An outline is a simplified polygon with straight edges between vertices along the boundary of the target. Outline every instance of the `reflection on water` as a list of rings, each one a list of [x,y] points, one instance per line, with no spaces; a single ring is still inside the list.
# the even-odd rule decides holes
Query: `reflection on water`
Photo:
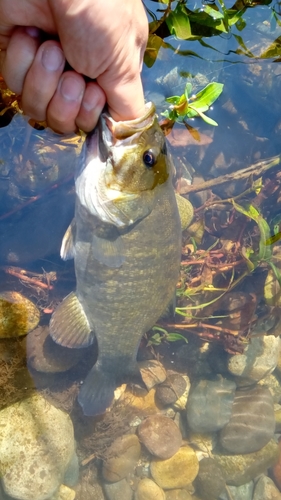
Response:
[[[167,108],[166,97],[181,94],[188,78],[196,92],[212,80],[224,83],[224,91],[209,114],[220,126],[211,127],[198,118],[189,121],[200,133],[200,141],[182,125],[176,123],[167,138],[177,171],[175,177],[175,188],[193,203],[195,214],[192,224],[183,233],[181,274],[178,284],[175,316],[169,311],[142,340],[138,355],[144,386],[122,385],[116,392],[116,402],[110,411],[97,418],[85,417],[77,403],[79,389],[97,356],[97,345],[84,349],[69,349],[55,344],[47,333],[50,316],[57,304],[75,288],[73,263],[62,263],[59,257],[60,243],[74,211],[73,171],[80,154],[81,138],[63,140],[45,130],[32,129],[21,115],[1,117],[0,200],[0,344],[0,467],[2,487],[0,499],[40,500],[151,499],[250,500],[280,498],[281,482],[278,461],[281,424],[280,291],[280,212],[280,70],[278,57],[280,30],[277,3],[244,10],[239,24],[233,24],[231,34],[223,33],[192,40],[180,40],[167,35],[153,66],[142,71],[147,100],[155,101],[159,114]],[[159,20],[158,2],[146,2]],[[14,328],[14,338],[10,338],[13,317],[21,329]],[[188,7],[194,11],[202,6],[195,3]],[[39,313],[41,322],[34,330]]]

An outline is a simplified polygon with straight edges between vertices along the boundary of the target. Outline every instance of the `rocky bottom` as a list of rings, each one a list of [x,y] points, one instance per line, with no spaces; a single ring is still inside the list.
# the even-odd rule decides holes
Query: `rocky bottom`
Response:
[[[190,334],[187,344],[162,344],[153,352],[148,348],[140,348],[139,363],[144,386],[121,386],[115,391],[116,401],[105,414],[96,418],[84,416],[76,400],[79,388],[95,357],[95,346],[87,350],[70,350],[54,344],[48,334],[48,327],[37,327],[22,340],[6,339],[1,341],[0,382],[1,407],[0,416],[0,467],[1,483],[0,500],[159,500],[281,500],[281,464],[280,453],[281,413],[281,368],[280,339],[277,331],[270,335],[257,335],[252,337],[243,354],[230,355],[217,345],[204,342]]]

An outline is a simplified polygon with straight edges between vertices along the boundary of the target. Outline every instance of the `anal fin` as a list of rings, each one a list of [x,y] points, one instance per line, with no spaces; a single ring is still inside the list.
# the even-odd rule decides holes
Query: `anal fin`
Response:
[[[84,415],[91,416],[103,414],[111,404],[114,398],[114,391],[116,388],[116,383],[114,375],[103,371],[94,366],[87,376],[80,390],[78,397],[79,403],[83,410]]]
[[[73,291],[61,302],[52,315],[49,326],[51,338],[58,344],[71,348],[79,348],[88,346],[93,343],[95,335],[91,330],[88,320],[82,306],[75,293]]]

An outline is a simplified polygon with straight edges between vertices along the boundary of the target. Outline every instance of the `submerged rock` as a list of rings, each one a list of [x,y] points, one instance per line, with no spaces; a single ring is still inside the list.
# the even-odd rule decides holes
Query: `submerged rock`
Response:
[[[272,396],[268,389],[257,385],[256,387],[246,390],[238,390],[235,396],[230,420],[221,431],[219,441],[223,448],[229,452],[234,453],[250,453],[258,450],[265,446],[273,437],[275,429],[275,424],[274,405]]]
[[[156,483],[163,489],[170,489],[183,488],[191,483],[198,474],[199,466],[198,460],[194,451],[190,446],[184,446],[179,449],[177,453],[167,460],[158,460],[156,459],[151,462],[151,474]]]
[[[113,483],[105,483],[104,485],[104,489],[107,500],[132,500],[133,498],[133,492],[126,479],[121,479],[123,480]]]
[[[170,490],[166,491],[166,500],[196,500],[194,496],[190,496],[192,495],[187,491],[184,489],[172,489],[174,490]]]
[[[224,474],[222,468],[218,465],[216,461],[211,458],[205,458],[199,462],[199,471],[195,481],[196,489],[200,497],[205,500],[217,500],[218,496],[225,490],[225,481]]]
[[[36,306],[28,299],[19,293],[12,291],[7,292],[2,292],[0,295],[0,338],[13,338],[25,335],[32,330],[38,325],[40,318],[40,313]]]
[[[281,493],[270,478],[264,475],[262,475],[257,482],[254,491],[253,499],[251,500],[281,500]]]
[[[266,471],[266,469],[272,466],[277,462],[279,455],[279,450],[278,446],[274,440],[271,440],[268,444],[258,451],[252,453],[235,455],[229,454],[224,454],[217,452],[213,454],[214,459],[216,460],[223,470],[225,474],[226,482],[228,484],[236,486],[240,486],[252,480],[260,474]]]
[[[45,327],[40,326],[28,334],[26,340],[26,349],[28,365],[36,371],[48,373],[57,373],[66,371],[78,363],[80,359],[84,356],[83,349],[72,349],[59,345],[53,341],[49,334],[49,329],[46,325]]]
[[[271,373],[277,365],[279,353],[280,341],[279,337],[275,337],[274,335],[265,335],[260,337],[252,337],[249,345],[244,350],[243,354],[240,354],[229,356],[228,363],[228,369],[231,374],[237,377],[237,382],[240,386],[245,385],[250,385],[260,380]]]
[[[40,395],[37,394],[29,398],[4,409],[0,413],[0,472],[2,484],[5,492],[9,495],[21,500],[46,500],[56,493],[63,480],[67,468],[73,457],[75,449],[73,426],[70,417],[65,413],[53,406]]]
[[[207,432],[214,432],[221,429],[229,420],[231,415],[232,406],[234,398],[236,386],[234,382],[227,380],[220,376],[219,376],[214,380],[201,380],[192,386],[187,405],[187,419],[190,429],[194,432],[204,433]]]
[[[166,496],[165,493],[162,488],[159,487],[155,482],[148,478],[143,478],[139,483],[136,492],[135,496],[135,500],[166,500]]]
[[[179,429],[175,422],[171,419],[161,415],[156,415],[147,418],[142,422],[138,428],[138,433],[140,441],[141,441],[152,455],[162,459],[167,459],[173,456],[179,449],[182,443],[182,437]]]
[[[187,387],[187,382],[184,377],[178,374],[172,374],[167,377],[164,383],[157,386],[156,391],[156,397],[158,401],[165,406],[175,403],[184,393]]]
[[[102,473],[105,480],[109,482],[118,482],[125,478],[130,473],[133,471],[140,457],[141,447],[137,436],[133,434],[128,434],[117,438],[107,450],[106,457],[103,463]]]
[[[166,371],[163,365],[159,361],[155,360],[145,360],[147,361],[142,361],[138,363],[138,367],[139,367],[142,379],[148,391],[153,387],[158,384],[160,384],[166,380]]]
[[[240,486],[228,486],[228,489],[231,495],[232,500],[252,500],[252,498],[254,487],[254,483],[255,482],[251,481],[249,482],[244,484]],[[224,493],[219,496],[219,500],[229,500],[229,495],[226,493]],[[265,496],[263,500],[267,500]]]

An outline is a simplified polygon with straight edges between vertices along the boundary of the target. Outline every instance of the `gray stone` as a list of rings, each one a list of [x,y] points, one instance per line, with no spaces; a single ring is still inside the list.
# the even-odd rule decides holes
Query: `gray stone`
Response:
[[[64,484],[70,487],[71,487],[75,486],[78,482],[79,478],[79,463],[78,458],[76,452],[74,452],[73,456],[68,466],[64,476]]]
[[[190,429],[194,432],[214,432],[221,429],[230,419],[232,406],[234,398],[236,386],[234,382],[227,380],[220,376],[219,376],[214,380],[201,380],[193,385],[191,389],[187,405],[187,419]]]
[[[177,374],[170,374],[164,383],[160,384],[156,387],[156,397],[159,402],[164,405],[169,405],[175,403],[184,393],[186,389],[187,385],[186,381],[181,375]]]
[[[213,453],[213,457],[218,463],[224,471],[227,484],[236,486],[240,486],[252,480],[260,474],[265,472],[268,468],[272,466],[277,462],[279,455],[279,449],[277,443],[272,439],[265,447],[258,451],[253,453],[241,455],[224,454],[218,451]]]
[[[228,489],[231,495],[232,500],[252,500],[252,498],[254,487],[254,483],[255,482],[251,481],[249,482],[244,484],[240,486],[234,487],[236,486],[228,486]],[[229,500],[229,495],[226,493],[224,493],[219,496],[219,500]],[[263,500],[267,500],[265,496]]]
[[[279,337],[275,337],[274,335],[266,335],[258,337],[252,337],[249,345],[244,350],[243,354],[234,355],[230,355],[228,361],[228,369],[231,374],[237,376],[237,382],[240,386],[249,385],[260,380],[271,373],[277,365],[278,361],[280,341]]]
[[[270,374],[258,382],[258,385],[260,385],[268,388],[271,394],[272,394],[273,400],[275,404],[279,403],[281,400],[281,387],[278,379],[275,374]]]
[[[229,452],[238,454],[243,453],[250,453],[258,450],[265,446],[274,435],[275,427],[275,420],[273,399],[271,394],[268,389],[260,386],[257,386],[251,389],[236,391],[230,420],[221,431],[219,441],[222,447]]]
[[[262,475],[256,484],[254,491],[253,500],[281,500],[281,493],[270,478],[264,475]]]
[[[103,485],[106,497],[107,500],[132,500],[133,498],[133,492],[126,479],[121,479],[123,480],[113,483],[104,483],[104,485]]]
[[[0,473],[2,483],[5,493],[21,500],[44,500],[52,496],[63,482],[64,475],[74,454],[75,447],[73,427],[70,416],[48,403],[41,395],[37,394],[29,398],[4,409],[0,413]]]

